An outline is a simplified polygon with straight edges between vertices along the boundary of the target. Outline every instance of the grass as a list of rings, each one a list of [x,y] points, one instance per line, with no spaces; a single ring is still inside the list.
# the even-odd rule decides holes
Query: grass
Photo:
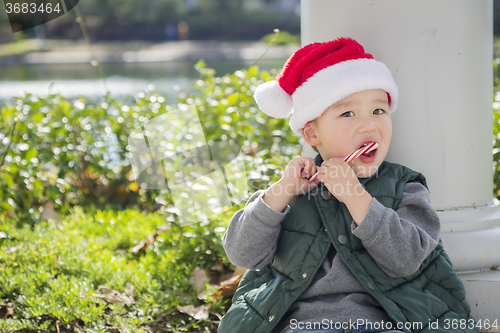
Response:
[[[0,332],[80,332],[80,328],[87,332],[165,332],[215,330],[220,317],[225,311],[229,299],[211,295],[203,301],[197,298],[198,291],[189,280],[192,273],[196,267],[210,267],[225,260],[220,240],[224,228],[215,229],[217,224],[200,225],[180,228],[157,213],[145,214],[131,210],[119,212],[111,211],[101,211],[90,214],[78,207],[62,221],[64,231],[47,221],[32,227],[17,228],[5,218],[0,221],[0,302],[4,310],[0,324]],[[198,320],[177,310],[177,306],[191,305],[195,307],[210,303],[210,317],[205,320]],[[143,249],[132,249],[143,240],[157,233],[156,241]]]

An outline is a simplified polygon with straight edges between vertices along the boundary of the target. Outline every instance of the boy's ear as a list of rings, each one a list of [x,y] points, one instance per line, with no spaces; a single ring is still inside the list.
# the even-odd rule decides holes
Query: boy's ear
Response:
[[[301,132],[305,142],[309,144],[311,146],[316,146],[320,144],[321,143],[319,139],[316,134],[316,131],[312,123],[313,122],[308,122],[301,130]]]

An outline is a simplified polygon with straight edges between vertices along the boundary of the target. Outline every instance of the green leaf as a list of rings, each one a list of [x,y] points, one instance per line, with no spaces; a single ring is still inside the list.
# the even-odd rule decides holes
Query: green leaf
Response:
[[[195,65],[195,69],[199,72],[206,67],[206,64],[204,60],[202,59],[198,61]]]
[[[38,112],[31,115],[31,116],[33,120],[37,123],[41,123],[42,119],[44,118],[44,114],[40,112]]]
[[[12,187],[14,185],[14,181],[12,177],[7,173],[3,172],[5,173],[2,173],[2,177],[3,177],[8,186],[8,187]]]
[[[13,116],[14,108],[3,107],[1,110],[1,113],[3,117],[7,118],[11,118]]]
[[[231,106],[237,103],[239,99],[239,94],[237,93],[233,93],[227,97],[227,102],[228,100],[227,106]]]
[[[247,79],[251,77],[255,77],[256,75],[259,71],[259,67],[255,65],[256,66],[251,66],[248,70],[247,75]]]
[[[30,162],[32,158],[37,157],[38,155],[38,149],[34,148],[28,150],[25,156],[26,161]]]

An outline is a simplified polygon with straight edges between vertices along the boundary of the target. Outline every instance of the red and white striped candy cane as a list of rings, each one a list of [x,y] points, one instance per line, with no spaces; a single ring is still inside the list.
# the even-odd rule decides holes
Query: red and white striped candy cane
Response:
[[[359,149],[345,157],[344,160],[347,163],[358,157],[371,151],[378,148],[378,143],[374,142],[370,144]],[[320,172],[316,172],[314,175],[309,178],[309,181],[314,181],[317,177],[319,173]]]

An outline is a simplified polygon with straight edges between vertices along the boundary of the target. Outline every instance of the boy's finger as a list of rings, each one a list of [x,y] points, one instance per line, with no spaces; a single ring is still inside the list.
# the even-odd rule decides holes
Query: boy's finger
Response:
[[[306,159],[302,157],[301,158],[297,158],[294,165],[299,168],[301,172],[305,169],[307,170],[307,168],[308,164]]]
[[[346,163],[343,159],[339,158],[329,158],[331,159],[322,162],[321,166],[325,165],[329,165],[341,163]]]
[[[305,157],[304,157],[301,162],[303,162],[303,166],[301,168],[301,172],[300,174],[302,178],[309,178],[314,172],[314,167],[313,169],[314,163],[314,162],[311,158]]]
[[[308,174],[309,175],[311,175],[315,173],[315,165],[313,160],[309,158],[306,162],[306,166]]]
[[[315,165],[314,166],[312,170],[311,175],[313,175],[319,172],[320,171],[320,167],[319,167]]]
[[[305,178],[309,178],[309,176],[311,173],[311,162],[310,164],[309,160],[305,160],[305,165],[304,169],[305,173],[304,176]]]
[[[301,170],[301,175],[300,173],[301,178],[306,178],[307,180],[309,173],[309,172],[307,168],[307,166],[304,166]]]

